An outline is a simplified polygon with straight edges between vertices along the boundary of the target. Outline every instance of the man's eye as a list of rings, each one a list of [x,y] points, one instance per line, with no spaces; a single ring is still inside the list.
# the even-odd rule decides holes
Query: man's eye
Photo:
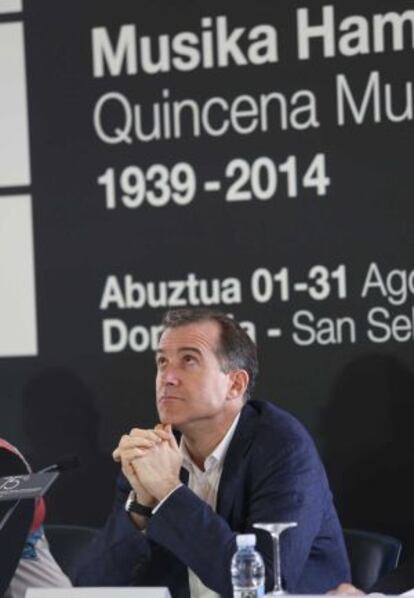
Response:
[[[196,362],[196,360],[194,356],[192,355],[185,355],[184,358],[184,362],[188,364],[191,364]]]
[[[165,365],[166,361],[166,359],[164,358],[158,358],[156,361],[156,366],[159,368],[163,367]]]

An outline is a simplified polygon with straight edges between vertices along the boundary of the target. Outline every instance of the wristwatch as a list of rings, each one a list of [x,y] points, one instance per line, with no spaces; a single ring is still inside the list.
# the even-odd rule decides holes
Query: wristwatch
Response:
[[[143,505],[138,502],[135,492],[131,491],[125,504],[125,510],[129,513],[134,513],[150,518],[152,515],[152,508],[148,506]]]

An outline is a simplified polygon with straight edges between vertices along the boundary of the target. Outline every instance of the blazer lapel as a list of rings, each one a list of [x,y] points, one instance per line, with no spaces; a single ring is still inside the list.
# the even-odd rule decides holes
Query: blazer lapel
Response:
[[[241,412],[240,418],[225,458],[217,496],[217,512],[226,519],[228,520],[233,504],[238,483],[243,482],[243,477],[240,473],[254,437],[254,431],[257,424],[258,415],[255,409],[247,402]]]

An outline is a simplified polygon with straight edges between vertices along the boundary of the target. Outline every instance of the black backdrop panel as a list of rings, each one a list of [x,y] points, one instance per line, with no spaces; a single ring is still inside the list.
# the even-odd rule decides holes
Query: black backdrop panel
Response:
[[[17,442],[39,467],[75,452],[82,458],[82,468],[62,478],[50,494],[49,520],[101,524],[109,505],[114,471],[109,455],[120,435],[134,425],[147,426],[156,422],[153,392],[153,349],[162,312],[170,306],[215,305],[236,316],[257,341],[262,363],[256,396],[276,403],[296,414],[311,430],[326,461],[343,524],[398,534],[409,546],[413,533],[412,444],[409,439],[413,408],[412,344],[414,339],[412,202],[413,62],[414,12],[409,0],[353,2],[231,2],[157,1],[26,1],[18,19],[24,23],[31,163],[38,344],[38,355],[0,359],[0,386],[4,413],[2,434]]]

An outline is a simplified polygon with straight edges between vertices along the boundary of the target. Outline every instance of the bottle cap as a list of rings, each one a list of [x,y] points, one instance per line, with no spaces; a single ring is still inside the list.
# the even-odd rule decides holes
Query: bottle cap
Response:
[[[253,547],[256,545],[256,535],[254,534],[241,534],[237,535],[236,540],[238,548]]]

